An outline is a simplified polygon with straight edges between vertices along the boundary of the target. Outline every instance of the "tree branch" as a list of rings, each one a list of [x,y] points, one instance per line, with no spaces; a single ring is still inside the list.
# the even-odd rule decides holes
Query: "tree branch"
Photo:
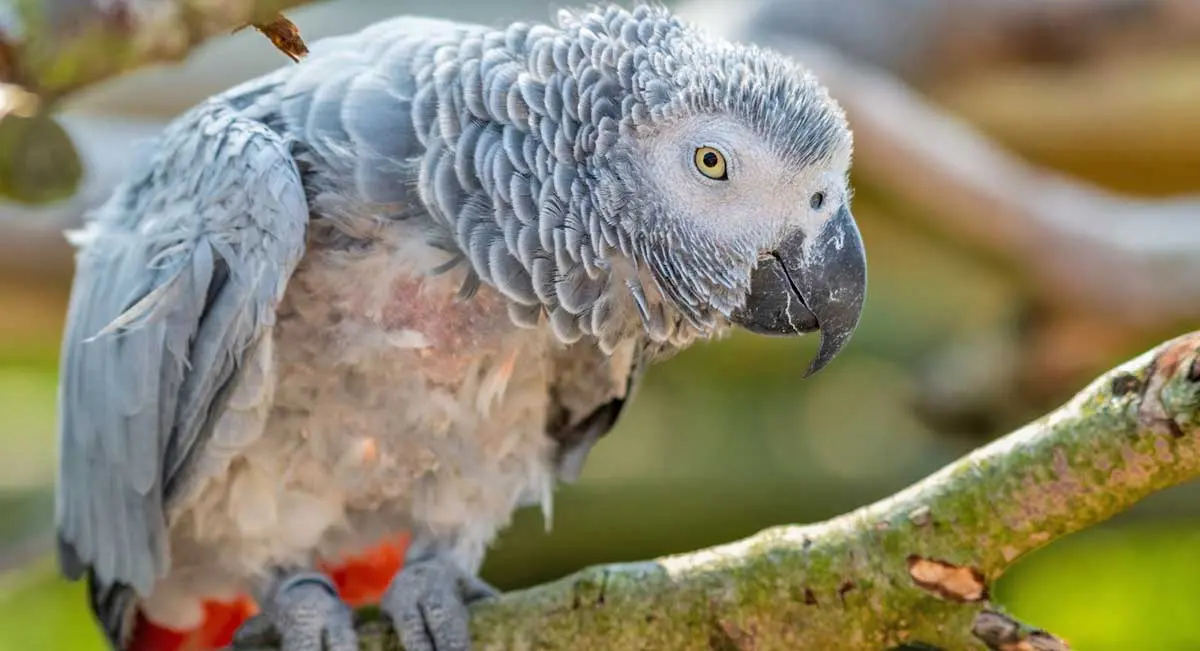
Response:
[[[762,650],[799,648],[880,651],[906,644],[937,648],[1048,651],[1068,648],[1064,641],[1015,621],[989,601],[988,587],[1021,557],[1055,540],[1107,520],[1152,493],[1200,476],[1200,331],[1166,343],[1104,374],[1057,411],[971,454],[896,495],[821,524],[772,528],[739,542],[648,562],[593,567],[557,581],[473,606],[472,625],[476,649],[664,649]],[[363,649],[398,649],[379,613],[364,611],[360,631]]]
[[[39,2],[19,2],[8,12],[0,13],[0,82],[19,86],[46,99],[62,97],[71,92],[140,67],[155,63],[181,60],[195,47],[213,37],[227,34],[245,25],[269,21],[282,9],[302,4],[308,0],[220,0],[201,2],[186,2],[182,0],[114,0],[106,2],[71,0],[44,0]]]

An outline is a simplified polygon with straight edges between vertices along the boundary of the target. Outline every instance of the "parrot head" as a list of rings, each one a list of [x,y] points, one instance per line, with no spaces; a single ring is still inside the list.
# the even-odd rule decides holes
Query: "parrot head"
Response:
[[[628,101],[622,140],[608,152],[598,176],[610,215],[638,242],[640,256],[675,309],[693,322],[723,321],[762,335],[793,335],[820,331],[821,345],[807,376],[827,365],[847,343],[858,323],[866,292],[866,262],[863,243],[850,208],[849,172],[853,141],[844,114],[812,74],[794,62],[768,50],[722,41],[675,21],[657,33],[675,35],[655,40],[656,56],[634,57],[643,64],[631,76],[634,101]]]

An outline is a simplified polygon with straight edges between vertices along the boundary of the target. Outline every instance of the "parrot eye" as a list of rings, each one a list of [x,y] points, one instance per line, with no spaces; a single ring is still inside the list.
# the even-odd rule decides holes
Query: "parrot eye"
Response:
[[[723,154],[714,148],[705,146],[696,149],[694,158],[695,164],[700,173],[709,178],[716,180],[728,180],[726,160]]]
[[[810,201],[810,205],[813,210],[818,210],[824,205],[825,199],[825,194],[822,192],[816,192],[811,196]]]

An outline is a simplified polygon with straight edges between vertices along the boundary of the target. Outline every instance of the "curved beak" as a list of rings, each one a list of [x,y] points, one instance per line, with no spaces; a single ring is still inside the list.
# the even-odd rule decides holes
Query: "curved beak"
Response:
[[[777,249],[762,260],[752,276],[750,292],[743,307],[731,315],[734,323],[759,334],[789,336],[820,330],[821,336],[820,347],[804,376],[809,377],[830,363],[847,343],[858,324],[866,293],[866,258],[861,236],[849,208],[843,205],[811,241],[801,230],[788,236]]]

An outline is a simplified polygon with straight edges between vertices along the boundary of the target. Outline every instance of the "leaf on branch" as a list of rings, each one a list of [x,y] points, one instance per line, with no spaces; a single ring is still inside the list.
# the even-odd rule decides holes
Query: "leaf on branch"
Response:
[[[297,63],[308,54],[308,49],[301,35],[298,27],[291,21],[281,14],[276,14],[275,18],[268,22],[262,23],[254,23],[250,25],[267,37],[275,47]],[[244,29],[245,25],[234,30],[235,32]]]
[[[0,85],[0,197],[29,205],[43,204],[68,198],[77,190],[83,175],[82,165],[78,151],[61,125],[42,109],[35,95],[10,85]]]

